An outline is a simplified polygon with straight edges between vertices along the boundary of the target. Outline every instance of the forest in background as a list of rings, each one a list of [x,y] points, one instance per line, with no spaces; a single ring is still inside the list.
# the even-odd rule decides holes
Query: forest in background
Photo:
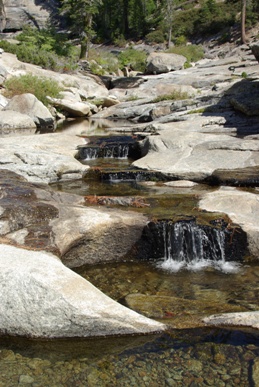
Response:
[[[242,16],[244,16],[245,25],[247,29],[258,23],[259,15],[259,0],[225,0],[221,1],[211,0],[68,0],[59,0],[58,17],[55,22],[49,21],[49,25],[44,29],[40,30],[27,26],[16,35],[16,43],[4,39],[0,41],[0,47],[6,51],[16,54],[21,61],[35,64],[47,69],[64,72],[77,71],[79,59],[87,60],[89,66],[88,70],[97,75],[116,74],[118,70],[130,64],[132,70],[144,72],[147,51],[134,48],[136,44],[157,45],[160,49],[184,55],[187,59],[186,67],[203,57],[202,43],[213,36],[219,44],[225,43],[233,39],[233,31],[237,32],[235,39],[241,43],[244,38],[241,32]],[[95,48],[108,46],[118,46],[118,55],[113,55],[107,50],[100,51]]]

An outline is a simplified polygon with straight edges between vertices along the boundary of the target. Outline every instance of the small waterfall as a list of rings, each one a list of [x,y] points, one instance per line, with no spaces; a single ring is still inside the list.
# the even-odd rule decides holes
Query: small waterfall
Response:
[[[86,145],[80,146],[78,148],[78,158],[81,160],[86,160],[100,158],[106,158],[125,159],[130,158],[135,160],[141,157],[141,150],[139,144],[138,139],[131,136],[112,136],[109,137],[92,138],[90,142]]]
[[[102,156],[99,157],[109,158],[113,158],[124,159],[128,158],[129,152],[129,145],[127,144],[117,144],[119,145],[108,146],[104,147],[102,152],[100,152]]]
[[[212,267],[227,272],[235,272],[240,264],[236,262],[242,260],[246,250],[246,237],[244,232],[240,229],[236,236],[231,235],[227,227],[227,223],[222,221],[222,223],[216,227],[213,223],[211,225],[202,225],[196,224],[195,219],[174,222],[167,220],[163,220],[149,223],[144,230],[138,246],[139,250],[138,256],[142,259],[155,260],[156,266],[165,270],[172,272],[176,272],[183,268],[196,271],[208,267]]]
[[[209,231],[204,229],[193,222],[179,222],[175,223],[167,222],[162,222],[162,235],[164,247],[164,261],[174,261],[186,264],[202,262],[204,260],[214,261],[225,260],[225,236],[223,230],[212,228]]]
[[[91,160],[99,158],[109,158],[126,159],[130,156],[129,155],[130,148],[128,144],[119,144],[115,145],[106,145],[98,147],[92,147],[90,146],[86,147],[82,147],[79,152],[79,158],[85,160]]]
[[[80,151],[80,158],[84,160],[93,160],[97,158],[98,158],[98,148],[88,147],[89,148],[84,148],[81,150]]]

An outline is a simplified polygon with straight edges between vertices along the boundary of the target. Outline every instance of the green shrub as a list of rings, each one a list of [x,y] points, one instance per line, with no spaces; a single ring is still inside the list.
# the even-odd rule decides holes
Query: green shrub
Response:
[[[17,58],[21,61],[34,64],[54,71],[74,71],[77,67],[78,49],[68,43],[66,35],[56,33],[52,30],[39,30],[35,28],[25,27],[22,33],[17,38],[20,42],[20,44],[12,44],[7,41],[0,41],[0,47],[6,51],[17,55]]]
[[[145,41],[148,43],[163,43],[165,39],[164,36],[163,32],[160,30],[156,30],[149,33],[145,36]]]
[[[128,48],[119,54],[119,57],[118,57],[120,68],[122,68],[125,66],[130,66],[132,70],[143,72],[145,71],[147,55],[145,51],[139,51],[132,48]]]
[[[59,56],[54,52],[46,51],[29,45],[29,46],[23,43],[18,45],[7,42],[2,40],[0,43],[0,48],[7,52],[15,54],[20,61],[37,65],[45,69],[49,69],[54,71],[67,72],[73,71],[77,69],[77,65],[76,61],[72,58]]]
[[[94,74],[99,75],[103,75],[106,73],[113,73],[117,72],[119,65],[119,64],[118,60],[116,56],[108,52],[104,51],[98,51],[94,49],[90,49],[88,57],[88,59],[90,63],[90,69]]]
[[[158,97],[151,101],[153,103],[162,102],[160,101],[175,100],[181,100],[188,99],[190,97],[188,93],[187,92],[175,91],[169,94],[166,94],[158,96]]]
[[[187,41],[187,40],[186,36],[182,35],[180,36],[175,38],[174,41],[175,45],[177,46],[181,46],[186,45]]]
[[[14,97],[12,96],[27,93],[31,93],[35,95],[44,105],[48,106],[48,101],[46,97],[49,96],[54,98],[58,97],[60,92],[62,89],[56,81],[52,79],[35,76],[31,74],[25,74],[27,75],[15,76],[9,79],[5,83],[5,96],[9,98]]]
[[[196,62],[204,57],[204,53],[203,49],[201,45],[185,45],[181,46],[176,46],[171,48],[166,52],[173,53],[180,55],[182,55],[187,58],[187,62]]]

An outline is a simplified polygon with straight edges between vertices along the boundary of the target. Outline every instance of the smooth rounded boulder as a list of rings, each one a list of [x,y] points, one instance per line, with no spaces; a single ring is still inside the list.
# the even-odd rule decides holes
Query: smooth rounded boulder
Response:
[[[27,93],[19,95],[15,95],[5,107],[4,110],[7,111],[12,111],[21,113],[27,115],[32,118],[38,128],[43,128],[54,129],[54,119],[47,107],[32,94],[30,93]]]
[[[0,313],[0,334],[40,338],[85,337],[96,336],[136,334],[158,332],[166,329],[165,325],[142,316],[135,312],[130,310],[111,299],[77,274],[65,267],[57,257],[48,253],[31,251],[2,244],[0,248],[0,290],[1,294]]]

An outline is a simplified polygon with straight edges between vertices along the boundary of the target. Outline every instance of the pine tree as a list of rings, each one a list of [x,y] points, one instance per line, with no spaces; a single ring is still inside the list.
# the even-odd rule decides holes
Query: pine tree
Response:
[[[80,40],[81,49],[80,54],[80,59],[87,58],[88,52],[89,52],[90,42],[93,35],[92,25],[93,21],[93,16],[98,13],[98,10],[102,3],[102,0],[62,0],[61,12],[67,15],[71,21],[71,28],[73,32],[77,34]]]

